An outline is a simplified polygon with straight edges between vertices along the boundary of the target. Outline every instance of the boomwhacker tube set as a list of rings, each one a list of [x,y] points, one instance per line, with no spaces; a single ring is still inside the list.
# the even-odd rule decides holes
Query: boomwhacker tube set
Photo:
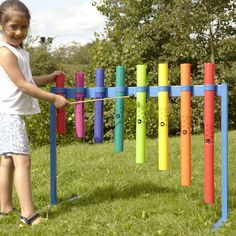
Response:
[[[168,64],[158,64],[158,86],[146,86],[146,65],[137,65],[137,87],[125,87],[125,68],[122,66],[116,66],[116,87],[104,87],[104,69],[100,68],[96,68],[96,82],[94,88],[84,88],[84,79],[85,75],[82,71],[75,74],[75,88],[64,88],[65,76],[61,75],[56,78],[56,87],[49,89],[53,93],[60,94],[68,99],[76,99],[70,104],[75,106],[76,122],[76,134],[79,139],[85,137],[84,107],[84,103],[89,102],[95,102],[94,131],[94,143],[103,143],[103,112],[104,100],[110,100],[114,99],[116,107],[114,117],[115,128],[114,131],[114,146],[115,152],[122,152],[124,148],[123,142],[124,116],[124,99],[133,97],[136,98],[137,115],[136,122],[136,163],[141,164],[145,162],[146,156],[146,98],[158,97],[158,160],[159,170],[168,170],[168,109],[169,97],[180,97],[181,121],[181,148],[181,186],[191,186],[191,97],[198,96],[204,96],[204,203],[209,204],[214,204],[214,97],[217,96],[221,97],[221,217],[216,224],[213,225],[213,230],[219,228],[227,219],[229,214],[228,209],[228,86],[224,83],[217,86],[214,81],[214,64],[204,64],[204,85],[190,85],[190,64],[181,64],[180,67],[181,86],[172,86],[168,84]],[[54,105],[50,103],[50,202],[53,206],[57,202],[56,155],[56,133],[60,135],[66,134],[66,129],[65,108],[56,109]]]

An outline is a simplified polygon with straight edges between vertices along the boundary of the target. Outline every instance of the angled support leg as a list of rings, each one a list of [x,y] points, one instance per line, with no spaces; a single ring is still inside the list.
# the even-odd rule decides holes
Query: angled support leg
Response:
[[[222,205],[222,214],[221,218],[217,221],[217,223],[213,225],[212,230],[213,232],[217,230],[228,218],[229,214],[228,207],[228,89],[227,84],[222,84],[221,86],[222,90],[221,103],[221,154],[222,158],[221,165],[221,179],[222,183],[221,185]]]

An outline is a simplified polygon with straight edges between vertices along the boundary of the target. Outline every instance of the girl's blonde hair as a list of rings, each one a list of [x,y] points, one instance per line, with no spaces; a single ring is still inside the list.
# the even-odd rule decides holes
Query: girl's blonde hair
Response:
[[[25,4],[18,0],[7,0],[3,2],[2,3],[0,6],[0,25],[2,25],[2,26],[8,22],[10,20],[12,16],[12,11],[17,12],[27,18],[29,21],[30,23],[30,17],[31,19],[30,13],[28,9],[25,5]]]

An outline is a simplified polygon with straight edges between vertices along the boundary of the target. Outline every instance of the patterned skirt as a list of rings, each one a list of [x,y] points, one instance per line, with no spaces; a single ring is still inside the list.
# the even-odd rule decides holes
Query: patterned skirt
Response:
[[[25,122],[22,115],[0,113],[0,155],[9,156],[13,153],[14,154],[29,154],[29,142],[25,125]]]

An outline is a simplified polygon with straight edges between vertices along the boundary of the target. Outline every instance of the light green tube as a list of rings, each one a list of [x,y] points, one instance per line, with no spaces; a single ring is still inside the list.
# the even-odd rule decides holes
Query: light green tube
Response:
[[[115,131],[114,138],[115,152],[122,152],[123,150],[123,141],[124,117],[124,98],[117,98],[116,101],[115,120]],[[116,69],[116,85],[117,89],[116,93],[116,97],[124,96],[124,84],[125,74],[125,70],[124,66],[117,66]]]
[[[145,162],[146,156],[146,94],[145,87],[143,88],[139,86],[146,86],[146,70],[147,66],[145,65],[137,65],[137,91],[136,95],[137,99],[136,98],[137,108],[136,131],[136,162],[137,164],[141,164]]]

